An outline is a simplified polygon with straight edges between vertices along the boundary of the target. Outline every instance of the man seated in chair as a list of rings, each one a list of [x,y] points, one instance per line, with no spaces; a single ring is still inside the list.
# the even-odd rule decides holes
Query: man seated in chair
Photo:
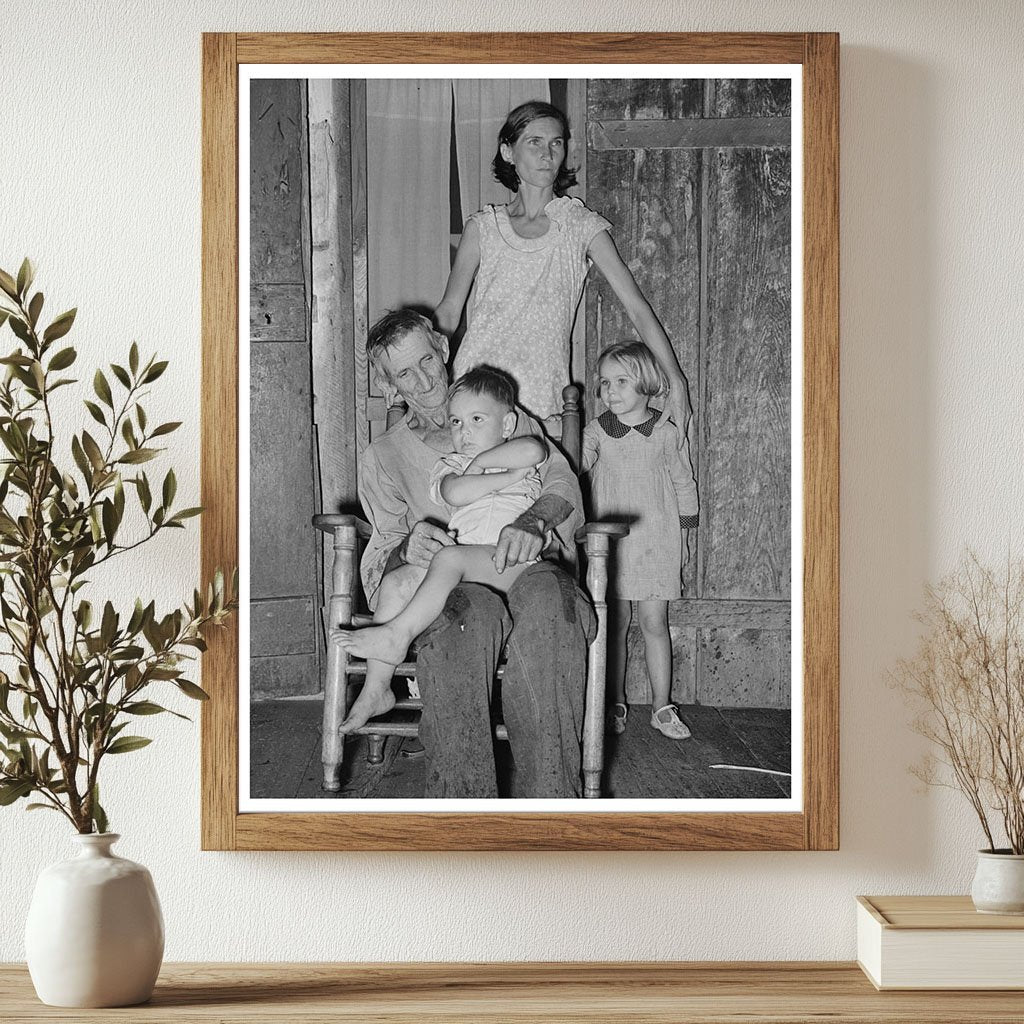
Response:
[[[462,584],[452,592],[441,615],[420,636],[417,643],[417,680],[424,704],[419,732],[426,754],[426,798],[490,798],[498,796],[491,705],[495,666],[504,648],[508,660],[501,686],[501,717],[507,728],[515,766],[513,796],[528,798],[580,797],[581,742],[587,646],[596,629],[593,610],[571,575],[554,560],[549,556],[524,570],[504,597],[478,584]],[[399,310],[383,316],[369,331],[366,354],[389,405],[399,396],[408,405],[407,415],[366,449],[359,464],[359,497],[374,530],[361,564],[364,589],[372,608],[383,575],[403,565],[427,567],[436,551],[454,542],[446,531],[448,512],[430,499],[430,473],[439,456],[454,451],[447,413],[447,339],[433,331],[430,321],[412,310]],[[564,457],[554,449],[540,468],[542,488],[536,503],[500,533],[494,556],[497,570],[538,559],[550,530],[558,560],[570,566],[574,559],[574,532],[582,523],[582,503],[576,478]],[[516,433],[540,433],[539,426],[520,410]]]

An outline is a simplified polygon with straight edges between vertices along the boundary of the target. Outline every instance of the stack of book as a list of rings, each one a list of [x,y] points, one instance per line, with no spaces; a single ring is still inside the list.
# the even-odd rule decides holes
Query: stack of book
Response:
[[[1024,916],[978,914],[969,896],[859,896],[857,912],[858,963],[877,989],[1024,989]]]

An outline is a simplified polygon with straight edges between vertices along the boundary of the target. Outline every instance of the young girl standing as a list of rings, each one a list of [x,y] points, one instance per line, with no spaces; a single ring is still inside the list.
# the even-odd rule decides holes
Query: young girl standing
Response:
[[[671,644],[668,627],[668,600],[680,597],[680,568],[689,549],[685,532],[698,526],[698,493],[686,445],[680,448],[675,427],[659,410],[649,408],[649,400],[665,391],[666,381],[650,350],[640,342],[627,342],[609,346],[599,356],[597,378],[600,398],[608,409],[586,426],[583,436],[583,466],[590,473],[593,508],[598,518],[628,522],[631,533],[617,543],[609,587],[609,627],[608,680],[612,703],[609,714],[609,728],[619,734],[625,729],[628,708],[625,702],[626,637],[632,614],[632,601],[637,603],[652,697],[651,725],[670,739],[685,739],[691,734],[670,702],[671,674]]]
[[[653,352],[670,386],[668,399],[682,442],[690,415],[686,381],[666,334],[611,240],[608,221],[565,192],[576,183],[575,174],[565,163],[570,132],[565,114],[547,102],[531,101],[512,110],[498,136],[498,149],[492,165],[496,179],[517,194],[509,205],[488,207],[468,218],[443,297],[434,314],[439,330],[449,335],[456,329],[468,297],[467,328],[453,366],[457,375],[480,363],[495,366],[511,374],[519,385],[519,404],[542,420],[560,412],[562,389],[569,383],[570,335],[590,261],[602,271],[642,338]]]

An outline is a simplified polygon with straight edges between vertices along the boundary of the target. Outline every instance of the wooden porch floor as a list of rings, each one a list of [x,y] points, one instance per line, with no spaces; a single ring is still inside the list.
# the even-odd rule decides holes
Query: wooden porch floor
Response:
[[[710,767],[718,764],[790,771],[790,711],[775,709],[712,708],[697,705],[680,707],[680,715],[694,734],[686,741],[671,741],[649,726],[650,707],[633,705],[624,734],[606,737],[603,795],[613,798],[788,798],[790,785],[789,777]],[[366,761],[367,741],[363,736],[346,742],[342,792],[333,795],[321,790],[320,743],[321,700],[256,701],[251,707],[251,797],[257,799],[418,798],[423,795],[424,758],[407,756],[407,742],[393,736],[386,740],[383,765],[371,766]],[[507,785],[511,770],[507,744],[498,743],[502,785]]]

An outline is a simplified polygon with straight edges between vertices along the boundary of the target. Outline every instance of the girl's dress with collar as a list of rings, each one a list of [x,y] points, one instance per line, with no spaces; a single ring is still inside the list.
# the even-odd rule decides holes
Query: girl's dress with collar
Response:
[[[590,475],[592,511],[597,519],[627,523],[631,529],[629,535],[614,544],[609,577],[609,595],[622,600],[663,600],[680,598],[681,529],[698,525],[698,494],[687,446],[680,450],[674,421],[653,409],[651,417],[641,425],[627,426],[608,410],[586,425],[583,436],[583,467]]]
[[[561,412],[561,391],[569,382],[570,340],[572,325],[589,266],[586,252],[595,236],[612,225],[576,198],[557,197],[544,206],[551,225],[543,237],[528,239],[515,233],[505,206],[489,206],[470,217],[479,227],[480,261],[467,309],[467,328],[453,364],[457,376],[482,363],[510,372],[519,387],[518,404],[540,419]]]

